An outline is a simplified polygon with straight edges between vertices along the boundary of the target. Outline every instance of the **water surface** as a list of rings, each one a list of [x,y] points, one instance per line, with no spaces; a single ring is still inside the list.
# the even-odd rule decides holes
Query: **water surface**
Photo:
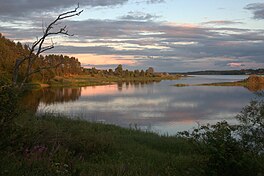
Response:
[[[193,84],[234,81],[240,80],[245,78],[245,76],[214,76],[197,76],[184,78],[179,80],[143,83],[136,82],[132,83],[122,83],[110,85],[78,88],[49,88],[36,92],[32,92],[29,98],[33,102],[33,97],[38,104],[34,107],[37,113],[42,113],[49,112],[61,114],[73,117],[79,117],[86,120],[118,125],[124,127],[132,127],[136,126],[144,130],[150,130],[162,134],[167,134],[171,135],[175,134],[179,131],[187,130],[191,129],[199,124],[214,123],[218,121],[226,120],[232,123],[236,123],[234,117],[255,95],[244,87],[219,87],[199,86],[179,87],[171,86],[175,84]]]

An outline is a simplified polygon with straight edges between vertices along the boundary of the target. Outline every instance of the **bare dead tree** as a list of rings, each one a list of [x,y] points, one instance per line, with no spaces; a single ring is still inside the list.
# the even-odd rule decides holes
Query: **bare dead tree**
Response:
[[[52,40],[50,45],[44,46],[44,44],[47,38],[53,36],[60,35],[73,36],[73,35],[68,33],[67,26],[62,27],[57,30],[54,31],[54,26],[58,25],[61,20],[67,19],[75,16],[79,16],[83,11],[84,10],[79,10],[79,3],[78,6],[73,10],[62,13],[58,15],[56,19],[51,22],[45,29],[43,26],[43,35],[33,43],[31,47],[30,46],[29,54],[23,58],[21,58],[17,59],[14,67],[13,74],[13,84],[21,89],[27,81],[28,81],[29,77],[36,73],[40,72],[47,69],[58,67],[61,63],[57,64],[58,65],[46,66],[40,65],[36,68],[32,68],[38,59],[39,60],[44,61],[44,57],[42,58],[38,57],[44,52],[50,50],[54,48],[54,44]],[[26,64],[26,71],[22,78],[22,82],[18,83],[18,75],[22,64]]]

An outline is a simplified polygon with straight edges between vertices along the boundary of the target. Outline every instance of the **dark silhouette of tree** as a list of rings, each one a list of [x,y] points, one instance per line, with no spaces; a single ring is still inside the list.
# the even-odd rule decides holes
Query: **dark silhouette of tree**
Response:
[[[36,67],[34,67],[36,63],[41,63],[45,62],[45,57],[39,57],[42,53],[46,51],[54,48],[54,44],[51,39],[51,45],[45,45],[45,41],[50,37],[57,35],[63,35],[72,36],[72,35],[68,33],[67,26],[62,27],[57,30],[54,30],[55,26],[59,24],[60,21],[76,16],[79,16],[83,11],[84,10],[79,11],[79,3],[78,6],[73,10],[69,11],[59,14],[57,18],[53,21],[44,29],[43,28],[43,33],[42,37],[41,37],[34,42],[29,50],[29,54],[22,58],[17,59],[15,63],[13,74],[13,84],[18,87],[22,88],[27,81],[28,81],[29,77],[36,73],[40,72],[47,69],[56,67],[60,65],[62,63],[58,63],[57,65],[46,66],[48,65],[39,65]],[[26,66],[25,74],[24,72],[22,80],[19,84],[18,82],[18,75],[22,65]]]
[[[239,121],[240,122],[239,129],[239,135],[241,136],[241,140],[247,149],[248,149],[252,152],[258,154],[262,152],[263,154],[264,150],[264,99],[263,95],[259,95],[259,97],[254,100],[250,102],[250,104],[243,108],[243,109],[240,114],[239,113],[236,117]]]
[[[134,70],[134,77],[139,77],[140,75],[140,74],[139,70]]]
[[[114,75],[114,73],[112,69],[109,69],[108,73],[110,76]]]
[[[141,70],[140,75],[142,77],[146,76],[145,75],[145,74],[144,70]]]
[[[126,77],[130,77],[130,74],[128,69],[127,68],[124,72],[124,76]]]
[[[154,74],[154,68],[153,67],[149,67],[146,71],[146,75],[149,76]]]
[[[122,76],[123,70],[122,65],[120,63],[115,70],[115,74],[119,76]]]

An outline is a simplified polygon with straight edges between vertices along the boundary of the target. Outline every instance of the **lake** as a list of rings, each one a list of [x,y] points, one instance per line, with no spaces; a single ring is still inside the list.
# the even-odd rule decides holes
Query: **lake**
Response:
[[[164,134],[173,135],[180,131],[189,130],[201,124],[214,123],[225,120],[231,123],[236,123],[234,116],[240,112],[244,106],[248,104],[255,96],[251,91],[243,87],[228,87],[198,86],[178,87],[172,86],[176,84],[194,84],[220,82],[237,81],[245,78],[248,76],[238,76],[214,75],[210,76],[206,75],[200,75],[198,76],[188,77],[178,80],[155,82],[128,82],[109,85],[88,87],[76,88],[48,88],[38,91],[33,91],[25,98],[27,103],[36,113],[41,114],[46,112],[65,115],[75,118],[77,117],[85,120],[117,125],[129,128],[139,128],[143,130],[147,130],[156,132],[160,134]]]

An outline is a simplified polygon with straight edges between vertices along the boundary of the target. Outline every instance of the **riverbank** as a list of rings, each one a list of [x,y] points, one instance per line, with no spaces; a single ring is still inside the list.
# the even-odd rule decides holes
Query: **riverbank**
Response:
[[[45,84],[36,82],[35,83],[31,83],[27,85],[27,88],[31,89],[35,89],[47,87],[76,87],[93,86],[104,85],[108,85],[119,82],[158,82],[164,80],[176,80],[181,78],[183,76],[179,75],[167,75],[161,76],[141,77],[127,77],[109,76],[105,77],[96,75],[97,76],[85,75],[74,75],[70,76],[66,76],[62,77],[57,76],[46,83]]]
[[[253,121],[256,128],[249,128],[253,130],[252,134],[247,134],[241,141],[233,138],[233,134],[243,134],[249,126],[231,126],[225,122],[220,122],[213,126],[203,126],[190,132],[183,132],[176,136],[160,136],[151,132],[143,131],[135,127],[132,129],[126,129],[112,125],[97,123],[93,123],[77,119],[69,119],[72,117],[60,117],[49,114],[38,116],[15,107],[15,104],[0,102],[3,109],[0,111],[2,119],[0,125],[1,134],[0,139],[0,175],[11,176],[21,175],[34,176],[42,176],[46,175],[57,176],[83,176],[120,175],[132,176],[136,175],[140,176],[167,175],[187,176],[224,175],[239,175],[243,176],[254,175],[263,175],[264,171],[263,164],[264,160],[263,151],[263,130],[258,117],[252,116],[251,108],[247,108],[240,115],[241,120],[245,119],[249,119]],[[254,103],[249,107],[254,107],[254,113],[259,114],[263,109],[263,101],[258,104]],[[15,100],[14,93],[1,94],[1,98],[9,96]],[[252,143],[256,144],[253,146],[247,145]]]
[[[173,85],[177,87],[194,86],[230,86],[234,87],[236,86],[240,87],[244,87],[249,90],[253,92],[261,91],[264,90],[264,77],[262,76],[252,75],[245,79],[240,81],[232,82],[224,82],[214,83],[196,84],[179,84]]]
[[[201,167],[203,169],[206,158],[197,152],[196,145],[189,140],[177,137],[172,137],[160,136],[156,134],[135,129],[125,129],[112,125],[108,125],[77,120],[72,120],[62,117],[56,117],[49,115],[38,117],[30,115],[26,115],[16,120],[17,127],[8,140],[9,143],[5,142],[5,146],[11,146],[0,152],[1,159],[0,164],[0,175],[61,175],[134,175],[190,175],[190,173],[197,175],[202,175]]]

